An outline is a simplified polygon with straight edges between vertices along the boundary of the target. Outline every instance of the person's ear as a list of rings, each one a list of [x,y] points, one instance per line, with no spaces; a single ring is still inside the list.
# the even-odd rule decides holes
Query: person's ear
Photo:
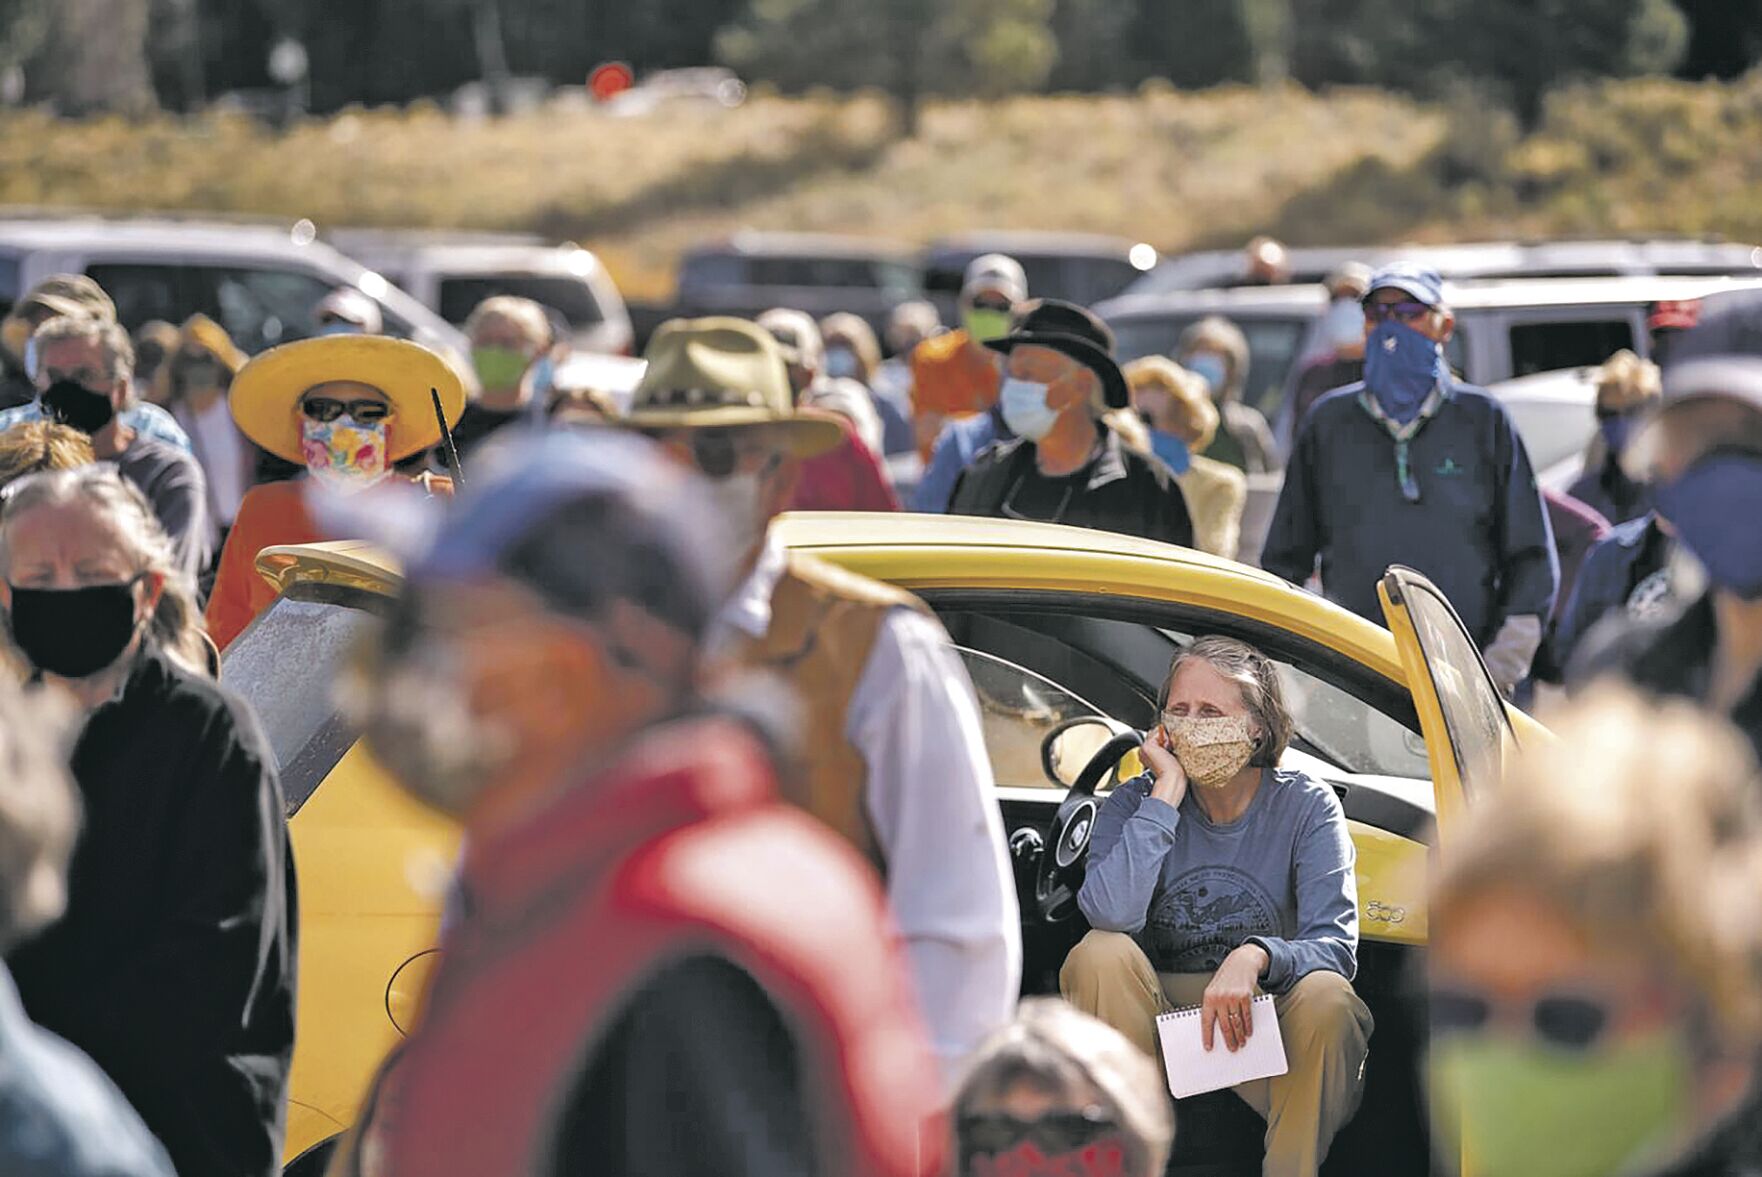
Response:
[[[1448,343],[1453,335],[1456,322],[1453,313],[1447,309],[1440,309],[1435,312],[1435,341],[1440,344]]]
[[[156,611],[165,587],[165,575],[161,572],[149,570],[137,584],[136,593],[137,608],[136,615],[137,623],[151,619]]]

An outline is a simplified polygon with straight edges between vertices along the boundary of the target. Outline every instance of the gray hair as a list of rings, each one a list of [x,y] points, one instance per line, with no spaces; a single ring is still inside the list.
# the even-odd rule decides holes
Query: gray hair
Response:
[[[171,543],[144,495],[108,463],[30,474],[8,485],[0,502],[0,570],[9,563],[11,525],[33,509],[49,505],[81,504],[109,524],[136,572],[157,573],[164,585],[151,624],[150,635],[165,652],[193,671],[206,674],[209,664],[209,650],[193,583],[175,560]]]
[[[66,872],[81,817],[79,799],[69,773],[65,748],[71,728],[68,711],[53,696],[41,691],[25,692],[6,675],[0,675],[0,954],[60,916],[66,906]]]
[[[124,382],[130,381],[134,372],[135,352],[128,331],[115,321],[83,316],[66,315],[47,320],[32,335],[35,357],[35,369],[29,374],[34,378],[40,375],[43,353],[49,344],[64,340],[88,341],[97,345],[104,354],[106,364],[113,379]]]
[[[1174,655],[1158,698],[1159,711],[1166,708],[1173,679],[1182,665],[1191,660],[1202,660],[1239,688],[1249,714],[1261,731],[1249,763],[1258,766],[1276,766],[1288,746],[1293,730],[1292,721],[1284,702],[1281,682],[1276,665],[1259,650],[1240,640],[1220,635],[1207,635],[1196,638]]]
[[[543,306],[533,300],[513,295],[494,295],[477,304],[465,321],[463,329],[468,336],[473,335],[479,326],[489,319],[500,318],[518,327],[536,347],[547,348],[554,343],[551,324]]]
[[[1025,1084],[1065,1100],[1086,1100],[1097,1092],[1122,1127],[1128,1172],[1134,1177],[1161,1177],[1173,1144],[1174,1124],[1164,1079],[1155,1063],[1114,1028],[1056,998],[1031,998],[1021,1001],[1015,1020],[980,1046],[960,1084],[954,1103],[956,1122],[979,1105],[1002,1098],[1011,1088]]]

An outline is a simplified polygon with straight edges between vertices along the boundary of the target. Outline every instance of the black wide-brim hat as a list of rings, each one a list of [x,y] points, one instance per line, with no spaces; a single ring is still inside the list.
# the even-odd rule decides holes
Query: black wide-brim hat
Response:
[[[1109,410],[1126,408],[1130,401],[1128,384],[1113,355],[1115,342],[1113,334],[1103,321],[1082,306],[1056,299],[1042,299],[1028,304],[1020,314],[1010,334],[984,345],[1006,355],[1019,345],[1042,346],[1061,352],[1092,370],[1101,382],[1105,406]]]

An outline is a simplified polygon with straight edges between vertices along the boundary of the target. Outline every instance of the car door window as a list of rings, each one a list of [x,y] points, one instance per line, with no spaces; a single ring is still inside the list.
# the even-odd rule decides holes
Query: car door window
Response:
[[[112,299],[116,306],[119,323],[132,332],[148,321],[159,320],[180,324],[194,312],[210,310],[210,304],[200,297],[194,272],[189,267],[143,263],[100,263],[87,266],[86,272]]]
[[[318,302],[334,288],[334,284],[311,273],[287,269],[202,267],[203,275],[211,285],[220,323],[242,349],[252,353],[313,334],[317,327],[312,313]]]
[[[1073,718],[1102,716],[1097,708],[1047,678],[1001,658],[976,650],[956,647],[972,681],[978,702],[985,745],[997,785],[1005,787],[1051,789],[1062,788],[1044,772],[1041,752],[1045,739],[1061,724]]]
[[[1515,323],[1509,330],[1512,376],[1521,376],[1537,372],[1600,364],[1618,350],[1635,348],[1633,326],[1627,318],[1605,318],[1573,321]]]

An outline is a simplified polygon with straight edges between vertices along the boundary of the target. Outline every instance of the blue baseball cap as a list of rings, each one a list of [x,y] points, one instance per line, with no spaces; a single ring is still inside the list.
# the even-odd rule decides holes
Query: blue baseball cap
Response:
[[[1429,307],[1443,306],[1442,282],[1437,270],[1409,262],[1397,262],[1378,269],[1372,276],[1365,298],[1367,299],[1381,289],[1395,289],[1405,292]]]

